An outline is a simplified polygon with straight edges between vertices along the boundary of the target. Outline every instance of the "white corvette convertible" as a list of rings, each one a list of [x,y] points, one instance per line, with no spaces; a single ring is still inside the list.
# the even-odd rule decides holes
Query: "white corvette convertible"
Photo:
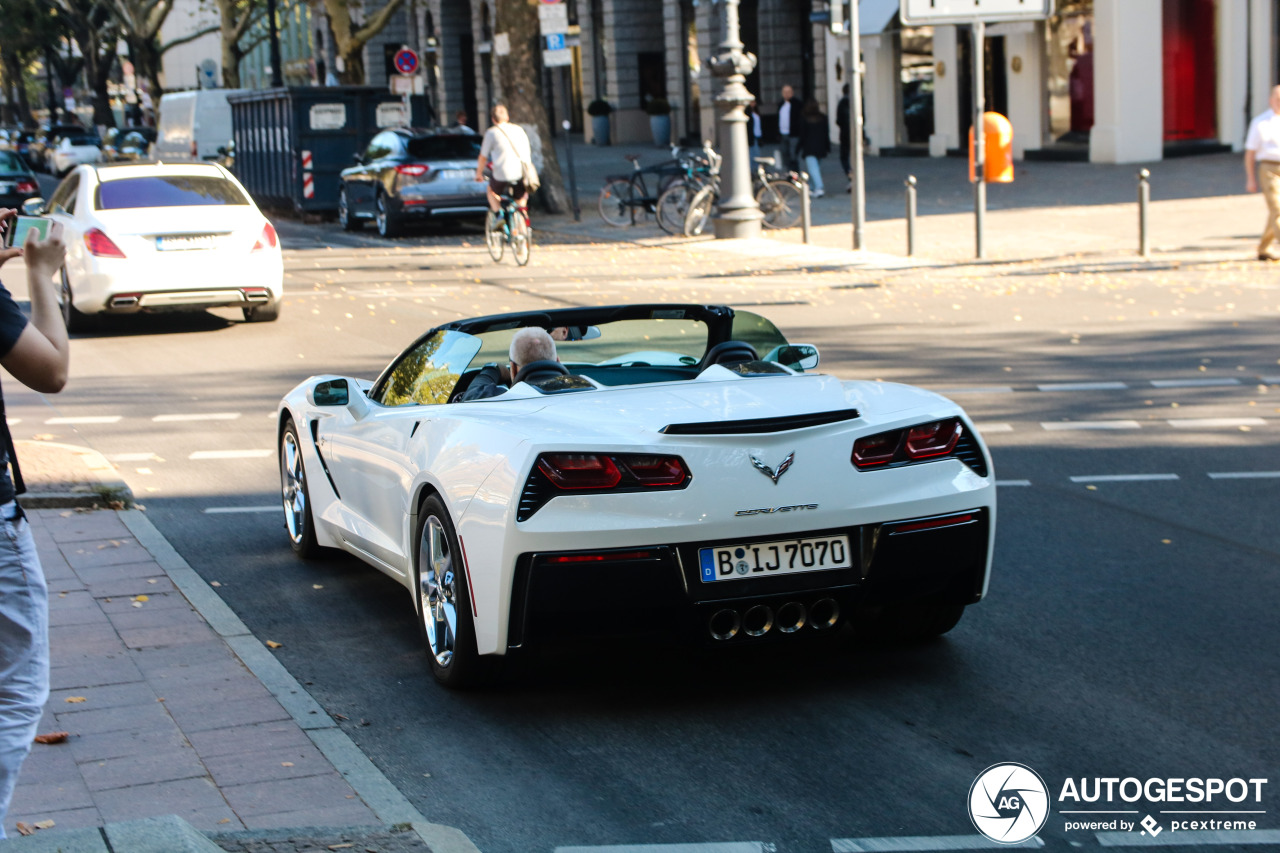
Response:
[[[768,319],[720,305],[627,305],[499,315],[452,322],[425,333],[373,380],[315,375],[288,392],[279,407],[279,455],[286,526],[295,552],[308,558],[329,547],[348,551],[409,588],[434,674],[448,686],[470,683],[506,653],[555,637],[654,633],[727,647],[832,632],[846,623],[869,635],[913,640],[945,633],[986,593],[994,543],[996,489],[990,458],[971,422],[954,402],[910,385],[842,380],[816,372],[817,348],[788,342]],[[543,326],[557,338],[559,361],[527,364],[504,394],[470,402],[458,400],[483,364],[506,361],[511,335],[521,326]]]

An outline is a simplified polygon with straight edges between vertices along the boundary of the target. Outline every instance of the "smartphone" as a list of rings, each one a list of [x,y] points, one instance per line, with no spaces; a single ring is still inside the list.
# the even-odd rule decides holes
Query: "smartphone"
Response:
[[[29,235],[34,233],[39,241],[48,239],[51,224],[51,220],[41,217],[18,215],[7,230],[5,236],[5,244],[9,247],[20,247],[24,245]]]

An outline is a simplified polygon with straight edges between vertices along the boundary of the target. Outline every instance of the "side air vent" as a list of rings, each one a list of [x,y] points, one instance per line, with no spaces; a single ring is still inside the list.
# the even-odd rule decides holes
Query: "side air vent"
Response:
[[[981,477],[988,477],[988,472],[985,459],[978,445],[975,434],[967,428],[962,434],[952,455],[959,459]]]
[[[658,432],[669,435],[725,435],[775,433],[788,431],[858,419],[862,415],[855,409],[792,416],[728,421],[715,421],[700,423],[672,424],[664,427]]]

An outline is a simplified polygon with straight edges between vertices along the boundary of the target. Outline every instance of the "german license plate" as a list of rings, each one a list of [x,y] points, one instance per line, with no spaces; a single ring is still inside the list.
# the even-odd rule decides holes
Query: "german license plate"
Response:
[[[474,177],[474,170],[446,169],[440,172],[441,179],[458,180],[465,180]]]
[[[850,568],[852,555],[847,535],[831,536],[737,544],[699,549],[701,579],[704,583],[765,576]]]
[[[0,182],[0,194],[8,194],[14,191],[15,185],[11,183]]]
[[[162,251],[211,249],[216,247],[217,239],[215,235],[176,235],[172,236],[156,236],[156,249]]]

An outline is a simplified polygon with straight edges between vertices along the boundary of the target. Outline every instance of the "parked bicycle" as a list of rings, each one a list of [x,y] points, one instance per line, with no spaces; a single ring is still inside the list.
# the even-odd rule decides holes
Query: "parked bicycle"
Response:
[[[518,265],[522,266],[527,265],[531,257],[532,231],[527,208],[519,206],[512,196],[503,193],[500,197],[500,209],[496,214],[491,212],[486,218],[486,243],[489,253],[494,261],[501,261],[506,246],[511,245],[512,254]]]
[[[684,222],[690,203],[699,190],[710,184],[717,183],[722,159],[712,148],[708,140],[694,157],[691,166],[680,180],[673,182],[659,197],[655,212],[658,224],[666,233],[683,234]]]
[[[794,227],[801,217],[803,200],[802,177],[796,172],[771,171],[766,167],[774,167],[778,161],[774,157],[754,158],[756,170],[753,176],[754,195],[763,215],[762,224],[769,229]],[[719,177],[696,191],[688,201],[683,221],[683,234],[690,237],[700,235],[718,208],[720,197]]]
[[[672,160],[641,168],[638,155],[625,155],[634,167],[629,176],[610,176],[599,194],[598,207],[601,217],[606,223],[618,227],[634,225],[640,218],[657,213],[660,196],[672,185],[687,180],[690,176],[710,169],[710,158],[718,159],[708,145],[703,149],[690,149],[672,146]],[[659,225],[672,233],[678,232],[678,224],[674,231],[659,217]]]

